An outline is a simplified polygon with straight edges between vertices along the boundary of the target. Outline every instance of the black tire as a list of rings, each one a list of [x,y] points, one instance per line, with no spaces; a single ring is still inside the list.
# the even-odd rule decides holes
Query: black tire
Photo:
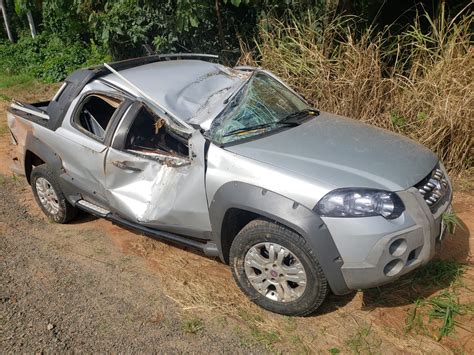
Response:
[[[67,201],[58,183],[54,174],[47,164],[43,164],[34,168],[33,169],[30,176],[30,180],[33,194],[37,203],[40,207],[45,215],[53,222],[63,224],[68,222],[74,218],[77,214],[78,210]],[[41,178],[47,181],[54,191],[56,195],[55,202],[57,202],[57,211],[54,213],[48,210],[46,206],[42,202],[39,196],[37,188],[37,181]]]
[[[303,237],[291,230],[281,225],[261,219],[256,219],[247,224],[238,234],[231,245],[230,254],[230,263],[234,278],[242,291],[256,304],[270,311],[281,314],[291,316],[305,316],[314,312],[324,301],[328,292],[328,287],[327,280],[318,261],[307,245]],[[297,258],[303,267],[306,274],[306,285],[303,292],[297,299],[285,302],[278,301],[268,298],[257,290],[250,281],[245,270],[244,260],[247,253],[251,248],[265,242],[269,242],[278,244],[288,250]]]

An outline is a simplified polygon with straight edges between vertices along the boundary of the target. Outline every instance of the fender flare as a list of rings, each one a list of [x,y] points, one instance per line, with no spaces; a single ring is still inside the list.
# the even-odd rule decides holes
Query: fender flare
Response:
[[[218,248],[220,257],[224,261],[221,236],[225,215],[229,209],[234,208],[254,213],[279,223],[291,229],[303,237],[310,248],[310,253],[314,253],[319,262],[334,293],[340,295],[349,293],[350,291],[343,277],[341,270],[343,262],[331,235],[322,219],[312,210],[286,197],[268,190],[252,185],[240,182],[228,182],[220,187],[216,192],[210,204],[209,212],[213,233],[213,239]]]
[[[27,135],[25,142],[24,150],[25,154],[24,161],[25,166],[24,169],[26,177],[30,184],[30,177],[27,170],[26,166],[28,163],[26,157],[27,152],[29,151],[33,153],[43,160],[46,163],[59,175],[59,172],[63,169],[62,165],[62,161],[58,154],[50,147],[45,143],[41,141],[36,137],[30,134]]]

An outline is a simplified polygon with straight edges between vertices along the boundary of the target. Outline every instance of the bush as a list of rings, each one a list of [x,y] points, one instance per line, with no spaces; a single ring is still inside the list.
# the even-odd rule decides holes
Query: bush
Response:
[[[370,28],[358,33],[353,29],[361,27],[355,17],[339,17],[326,24],[318,20],[293,21],[289,26],[273,18],[262,23],[256,51],[252,53],[243,45],[242,64],[260,65],[271,70],[288,82],[318,108],[358,119],[409,136],[432,149],[451,172],[459,172],[472,166],[474,102],[474,52],[472,48],[470,27],[473,23],[473,13],[461,14],[451,21],[445,20],[445,15],[441,10],[440,19],[432,19],[427,15],[417,19],[414,25],[398,36],[391,36],[390,29],[377,33]],[[423,32],[420,25],[421,20],[429,23],[431,30]]]
[[[36,78],[49,83],[63,80],[71,72],[80,67],[99,63],[110,60],[109,56],[105,54],[103,50],[97,47],[93,42],[88,47],[79,41],[70,43],[63,41],[59,35],[47,35],[41,34],[34,39],[28,36],[21,37],[16,45],[8,42],[0,43],[0,71],[9,74],[23,74],[27,73]]]

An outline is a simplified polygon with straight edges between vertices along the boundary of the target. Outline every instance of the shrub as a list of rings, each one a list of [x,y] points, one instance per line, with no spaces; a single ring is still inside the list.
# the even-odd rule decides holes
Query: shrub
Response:
[[[80,67],[100,63],[111,59],[102,49],[97,47],[93,42],[88,46],[79,41],[73,42],[65,42],[59,35],[46,35],[42,34],[33,39],[27,36],[19,38],[18,43],[14,44],[6,42],[0,44],[0,71],[9,74],[23,74],[27,73],[34,77],[42,80],[46,82],[55,82],[63,80],[69,73]]]

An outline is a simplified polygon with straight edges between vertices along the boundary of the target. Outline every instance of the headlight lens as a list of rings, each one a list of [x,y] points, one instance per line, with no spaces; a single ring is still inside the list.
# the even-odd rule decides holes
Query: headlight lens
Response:
[[[403,203],[396,193],[391,192],[371,189],[337,189],[324,196],[318,203],[315,210],[322,216],[331,217],[364,217],[380,215],[388,219],[394,219],[400,216],[405,209]]]

